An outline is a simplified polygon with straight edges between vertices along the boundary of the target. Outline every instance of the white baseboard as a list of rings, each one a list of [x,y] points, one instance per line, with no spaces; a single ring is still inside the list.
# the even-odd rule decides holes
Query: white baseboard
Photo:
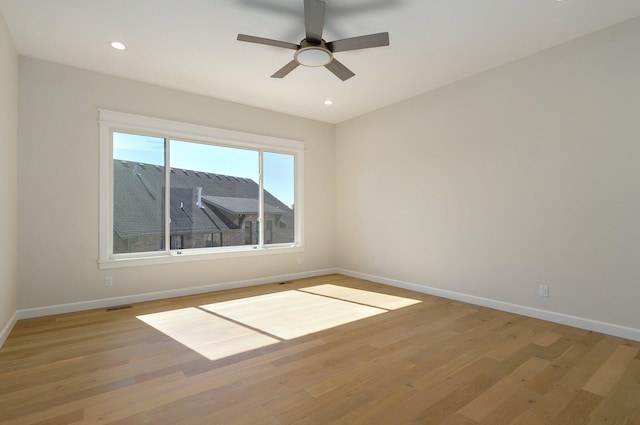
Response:
[[[561,324],[633,340],[640,341],[640,329],[633,328],[571,315],[514,304],[505,302],[427,286],[343,269],[325,269],[314,271],[275,276],[195,287],[103,299],[35,308],[18,310],[0,334],[0,348],[5,341],[17,320],[108,307],[211,292],[319,276],[328,274],[337,273],[374,282],[458,301],[522,315]]]
[[[33,308],[19,310],[16,314],[17,320],[82,311],[143,302],[185,296],[193,295],[232,289],[312,277],[335,273],[335,269],[323,269],[314,271],[275,276],[223,283],[194,287],[117,297],[100,299],[80,302]]]
[[[565,325],[637,341],[640,341],[640,329],[633,328],[571,315],[514,304],[505,302],[427,286],[398,280],[381,277],[343,269],[336,269],[335,273],[341,274],[374,282],[458,301],[522,315]]]
[[[9,321],[5,326],[0,333],[0,348],[2,347],[16,323],[18,319],[18,314],[19,313],[15,312]]]

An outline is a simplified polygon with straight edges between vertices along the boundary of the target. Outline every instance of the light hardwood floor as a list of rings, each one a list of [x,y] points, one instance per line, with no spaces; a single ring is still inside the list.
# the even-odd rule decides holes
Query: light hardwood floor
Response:
[[[424,424],[469,425],[598,424],[640,425],[640,343],[338,275],[332,275],[296,281],[132,305],[129,309],[113,311],[98,310],[19,321],[0,351],[0,423],[21,424],[345,424]]]

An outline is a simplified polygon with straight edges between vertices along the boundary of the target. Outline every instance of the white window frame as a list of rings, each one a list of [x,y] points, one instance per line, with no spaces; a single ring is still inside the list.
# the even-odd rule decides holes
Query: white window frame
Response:
[[[235,257],[304,252],[303,236],[304,200],[303,192],[304,160],[304,142],[223,129],[100,109],[99,113],[100,149],[100,207],[99,212],[100,242],[98,266],[102,269],[202,260],[208,260]],[[262,241],[256,245],[229,246],[182,250],[172,250],[167,245],[164,251],[120,254],[113,254],[113,132],[141,134],[168,139],[191,141],[235,148],[246,148],[261,151],[290,154],[294,156],[295,172],[294,192],[295,235],[293,243],[283,244],[266,244]],[[260,222],[264,222],[263,206],[260,205]],[[262,188],[262,170],[260,170],[260,187]],[[259,201],[263,201],[263,194],[261,189]],[[167,198],[165,208],[169,208]]]

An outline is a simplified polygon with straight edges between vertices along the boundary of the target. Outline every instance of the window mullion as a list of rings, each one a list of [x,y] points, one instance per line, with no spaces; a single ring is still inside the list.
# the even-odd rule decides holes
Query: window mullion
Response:
[[[258,218],[259,226],[259,243],[260,247],[264,247],[265,243],[265,232],[264,209],[264,151],[260,150],[259,153],[259,220]]]
[[[171,172],[170,159],[170,139],[166,137],[164,138],[165,148],[165,194],[164,201],[165,218],[164,223],[165,229],[164,242],[165,252],[169,253],[171,249],[170,239],[171,237],[171,221],[170,198],[170,176]]]

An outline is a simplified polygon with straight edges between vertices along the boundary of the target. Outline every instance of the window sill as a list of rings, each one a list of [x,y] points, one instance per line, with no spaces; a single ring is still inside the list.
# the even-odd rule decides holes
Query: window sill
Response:
[[[196,261],[207,261],[232,258],[295,253],[304,252],[304,247],[299,245],[275,245],[277,246],[257,247],[248,248],[243,246],[238,249],[231,248],[220,250],[197,249],[178,251],[174,251],[141,257],[130,256],[122,257],[117,257],[99,261],[98,263],[99,269],[108,269],[154,265],[178,263]]]

